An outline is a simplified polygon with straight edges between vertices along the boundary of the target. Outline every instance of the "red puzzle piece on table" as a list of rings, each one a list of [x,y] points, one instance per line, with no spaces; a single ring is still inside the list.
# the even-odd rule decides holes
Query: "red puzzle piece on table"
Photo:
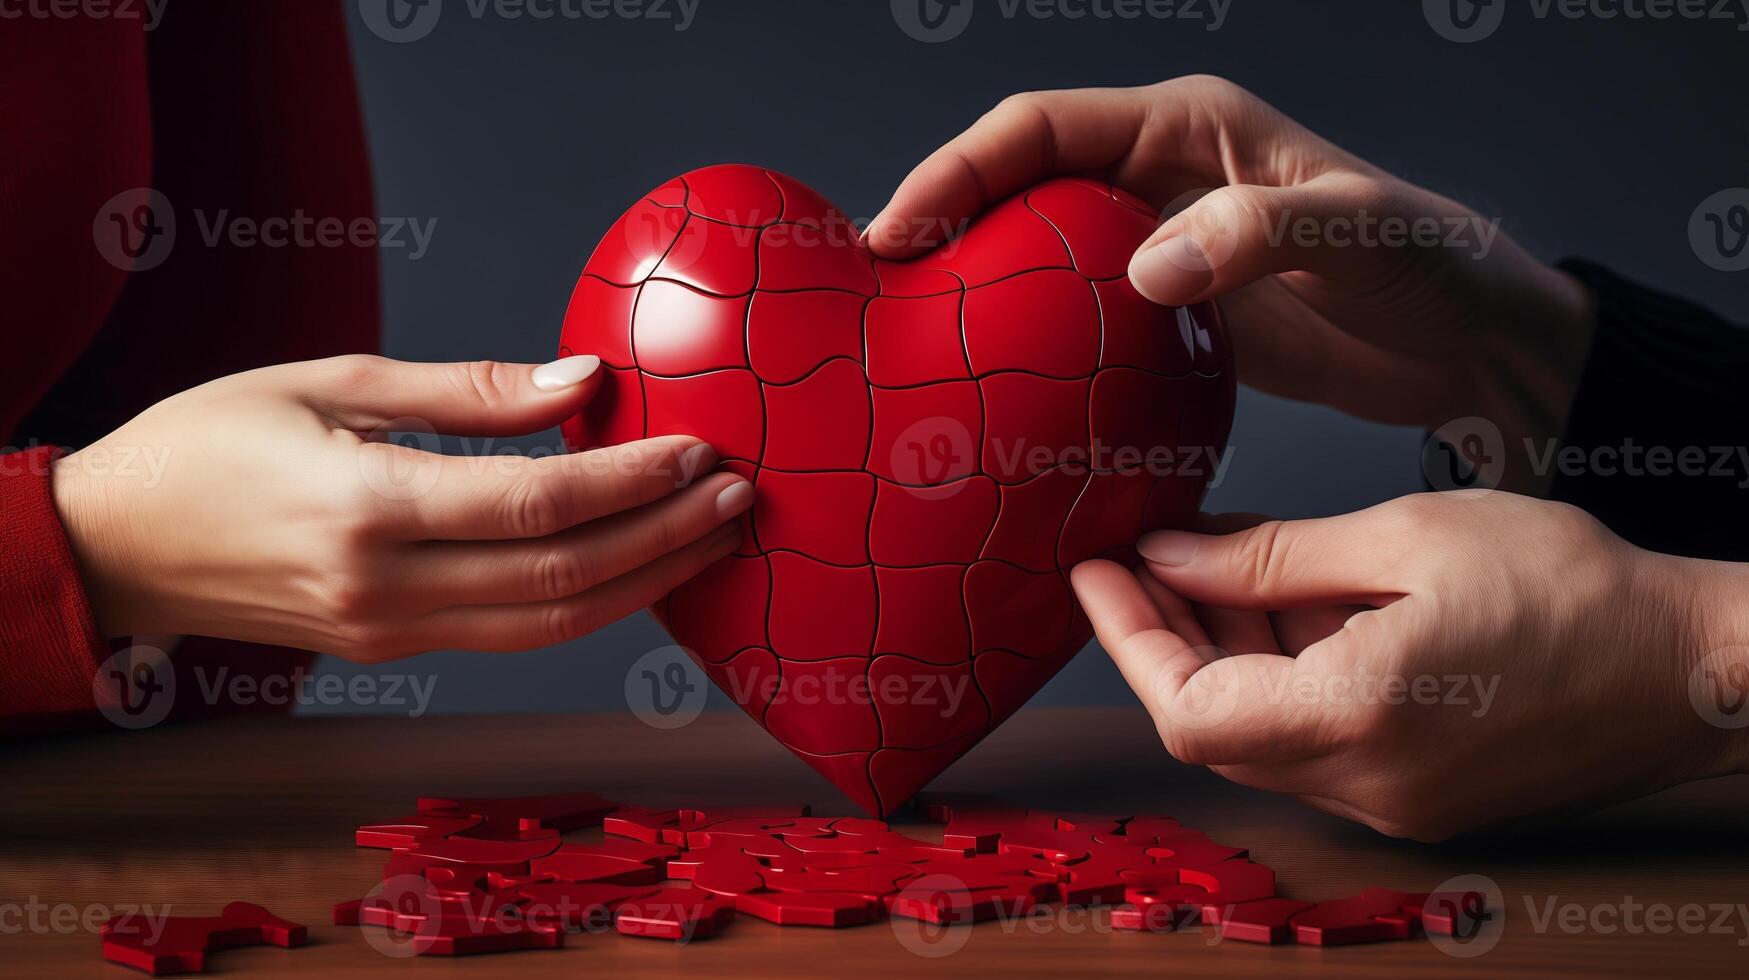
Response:
[[[572,449],[677,432],[704,438],[755,479],[759,499],[733,575],[708,572],[655,607],[668,631],[710,665],[726,664],[743,649],[766,651],[782,688],[729,691],[756,720],[872,815],[891,813],[1033,695],[1090,638],[1063,572],[1096,553],[1123,554],[1144,529],[1190,523],[1212,473],[1142,467],[1138,461],[1192,434],[1200,445],[1229,430],[1233,377],[1218,311],[1207,305],[1183,311],[1154,306],[1126,287],[1127,256],[1151,233],[1153,217],[1107,185],[1081,179],[1052,180],[993,205],[956,240],[910,263],[877,261],[823,197],[783,174],[741,165],[703,168],[664,184],[614,225],[587,263],[565,318],[562,350],[606,357],[612,383],[563,429]],[[915,687],[967,682],[978,687],[977,711],[927,711],[915,697],[810,696],[802,688],[872,674],[888,680],[915,673]]]
[[[1398,899],[1401,909],[1416,920],[1426,933],[1465,938],[1472,937],[1493,915],[1486,906],[1486,895],[1477,891],[1462,892],[1443,892],[1403,895]]]
[[[1205,927],[1215,928],[1222,938],[1261,944],[1280,944],[1291,942],[1294,936],[1292,925],[1294,917],[1313,908],[1313,903],[1282,898],[1271,898],[1233,905],[1208,905],[1204,907],[1201,919]]]
[[[1200,914],[1197,908],[1174,902],[1126,904],[1112,908],[1111,923],[1114,928],[1127,931],[1150,932],[1172,932],[1196,922]]]
[[[1276,896],[1274,871],[1170,818],[1019,809],[983,797],[929,794],[921,803],[925,817],[944,823],[940,845],[904,835],[882,820],[811,815],[807,807],[619,808],[606,816],[601,843],[564,845],[551,827],[526,826],[523,820],[575,820],[572,805],[510,806],[498,817],[497,830],[553,834],[530,840],[425,835],[437,826],[410,819],[362,828],[375,834],[411,836],[416,846],[397,849],[385,867],[386,881],[367,898],[334,906],[334,923],[381,926],[407,936],[414,952],[452,955],[554,946],[567,929],[597,931],[612,923],[620,933],[684,941],[711,935],[741,913],[783,926],[844,927],[893,916],[946,925],[1028,914],[1041,903],[1112,904],[1111,923],[1123,931],[1169,932],[1198,921],[1224,937],[1244,942],[1328,945],[1407,939],[1427,931],[1469,937],[1489,919],[1484,896],[1475,892],[1409,894],[1373,887],[1356,897],[1313,904]],[[689,881],[688,887],[663,887],[664,876]]]
[[[664,880],[668,874],[668,861],[679,854],[678,848],[670,845],[609,839],[599,844],[566,844],[550,854],[529,860],[528,875],[534,878],[550,877],[562,881],[612,883],[629,885],[650,884]]]
[[[600,825],[604,817],[619,809],[619,804],[590,793],[570,793],[514,798],[420,798],[417,811],[425,819],[477,817],[478,823],[464,836],[536,839]]]
[[[733,920],[735,908],[733,899],[694,888],[668,888],[624,902],[615,908],[615,927],[621,934],[683,942],[709,937]]]
[[[479,918],[465,914],[435,916],[413,921],[402,918],[397,921],[397,930],[409,934],[411,947],[420,955],[463,956],[536,949],[554,949],[562,947],[565,935],[562,929],[540,922],[517,919]]]
[[[426,838],[459,835],[480,825],[485,819],[475,814],[457,814],[421,813],[416,815],[359,827],[355,833],[355,846],[371,848],[412,848]]]
[[[530,883],[518,887],[514,892],[519,913],[524,919],[556,928],[593,932],[604,930],[613,926],[615,908],[626,902],[647,897],[662,889],[654,887],[596,882],[576,882],[559,881]]]
[[[883,911],[881,902],[865,895],[851,893],[774,891],[745,893],[734,897],[736,911],[779,925],[793,926],[797,925],[833,928],[864,924],[879,918]]]
[[[460,956],[528,949],[556,948],[562,944],[564,934],[545,921],[525,918],[521,906],[527,899],[517,891],[475,889],[453,890],[422,878],[390,877],[364,898],[335,905],[333,924],[381,927],[403,935],[406,948],[416,955]]]
[[[307,927],[279,918],[261,906],[243,902],[228,904],[217,917],[171,917],[155,921],[137,913],[110,919],[100,929],[104,959],[157,975],[175,973],[206,972],[208,952],[245,946],[270,945],[291,949],[307,943]]]
[[[1402,894],[1388,889],[1370,888],[1353,898],[1320,902],[1292,919],[1295,941],[1303,945],[1343,945],[1410,938],[1415,932],[1417,923],[1401,906]]]

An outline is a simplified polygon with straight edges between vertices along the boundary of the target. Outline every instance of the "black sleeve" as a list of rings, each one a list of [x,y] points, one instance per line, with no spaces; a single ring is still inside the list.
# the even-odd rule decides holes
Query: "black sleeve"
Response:
[[[1586,509],[1629,542],[1658,552],[1726,560],[1749,560],[1749,331],[1691,303],[1636,285],[1590,263],[1568,261],[1561,266],[1591,287],[1597,299],[1597,330],[1562,441],[1549,463],[1554,473],[1550,496]]]

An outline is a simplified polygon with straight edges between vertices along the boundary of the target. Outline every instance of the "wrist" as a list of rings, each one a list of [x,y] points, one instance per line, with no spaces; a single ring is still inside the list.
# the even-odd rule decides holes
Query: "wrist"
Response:
[[[1686,706],[1701,723],[1711,749],[1703,776],[1749,773],[1749,566],[1724,562],[1668,558],[1679,566],[1679,587],[1686,595],[1691,629],[1679,665]]]
[[[133,634],[124,573],[127,563],[118,556],[124,535],[113,516],[118,512],[109,487],[89,472],[80,453],[74,453],[53,462],[49,483],[51,497],[79,571],[81,582],[99,634],[107,639]]]

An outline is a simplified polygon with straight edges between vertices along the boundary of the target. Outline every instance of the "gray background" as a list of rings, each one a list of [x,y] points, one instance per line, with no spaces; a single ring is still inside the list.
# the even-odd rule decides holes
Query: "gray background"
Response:
[[[1511,3],[1496,33],[1467,45],[1442,38],[1416,0],[1234,0],[1219,31],[1203,20],[1006,19],[997,0],[976,0],[966,30],[946,43],[924,44],[903,33],[887,0],[702,0],[687,31],[673,20],[532,18],[473,12],[478,0],[448,0],[427,36],[392,44],[369,28],[360,13],[386,0],[348,0],[382,215],[438,220],[427,255],[384,250],[388,354],[409,360],[550,359],[571,285],[601,232],[640,193],[689,168],[728,160],[774,166],[815,186],[855,217],[871,216],[912,165],[1005,95],[1026,89],[1139,84],[1199,71],[1236,79],[1324,136],[1400,175],[1469,203],[1544,258],[1580,254],[1749,320],[1745,275],[1712,271],[1689,246],[1688,219],[1704,197],[1749,182],[1749,34],[1726,22],[1537,18],[1530,3]],[[1419,432],[1371,425],[1244,391],[1239,403],[1233,467],[1209,507],[1300,517],[1348,511],[1419,489]],[[438,675],[433,711],[625,711],[625,670],[636,657],[669,641],[643,614],[576,643],[512,657],[437,653],[377,670]],[[1088,649],[1034,703],[1129,703],[1134,701],[1106,657]],[[329,657],[321,669],[350,676],[361,669]],[[555,432],[504,445],[556,446]]]

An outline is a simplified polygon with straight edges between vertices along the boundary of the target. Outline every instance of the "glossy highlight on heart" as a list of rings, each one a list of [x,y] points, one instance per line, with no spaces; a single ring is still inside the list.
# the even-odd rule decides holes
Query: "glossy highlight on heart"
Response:
[[[1154,212],[1125,192],[1085,178],[1051,179],[994,206],[931,252],[905,263],[875,259],[844,214],[794,178],[755,166],[719,165],[690,172],[655,189],[615,223],[587,262],[567,310],[559,353],[601,356],[603,389],[563,431],[573,450],[674,433],[708,440],[730,468],[755,482],[756,500],[739,550],[661,601],[652,611],[716,684],[783,744],[874,816],[891,812],[1021,707],[1092,635],[1068,585],[1068,569],[1093,556],[1134,563],[1133,542],[1144,530],[1190,523],[1225,450],[1236,397],[1229,348],[1215,307],[1161,308],[1140,297],[1125,277],[1129,257],[1156,227]]]

